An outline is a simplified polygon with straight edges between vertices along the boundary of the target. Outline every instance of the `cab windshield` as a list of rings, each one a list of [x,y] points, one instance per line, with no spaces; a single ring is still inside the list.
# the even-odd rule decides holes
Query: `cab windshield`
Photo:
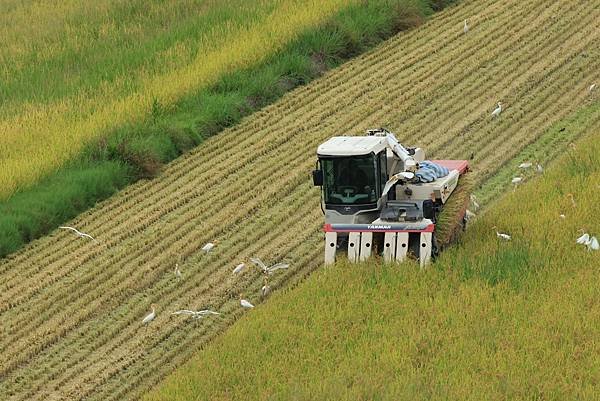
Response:
[[[326,204],[369,204],[376,203],[378,199],[377,166],[376,158],[372,155],[358,156],[336,158],[325,158],[321,159],[321,167],[323,171],[324,179],[324,199]]]

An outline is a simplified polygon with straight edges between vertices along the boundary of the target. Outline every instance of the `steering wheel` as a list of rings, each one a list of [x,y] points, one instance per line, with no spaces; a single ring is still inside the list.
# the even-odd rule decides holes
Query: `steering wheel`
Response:
[[[357,192],[357,188],[353,186],[342,186],[341,188],[340,186],[340,191],[343,192],[346,197],[349,197],[353,195]]]

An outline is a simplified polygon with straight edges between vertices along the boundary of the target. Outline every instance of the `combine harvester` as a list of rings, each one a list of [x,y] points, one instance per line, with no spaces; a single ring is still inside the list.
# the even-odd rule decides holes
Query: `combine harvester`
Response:
[[[384,129],[367,130],[367,136],[335,136],[319,146],[317,152],[317,169],[313,171],[313,184],[322,187],[321,206],[325,215],[325,264],[335,263],[337,250],[346,250],[350,262],[364,261],[373,254],[382,255],[385,261],[402,261],[410,254],[419,259],[421,267],[427,265],[434,256],[464,228],[466,210],[469,200],[466,179],[469,166],[467,160],[443,160],[425,161],[424,151],[420,148],[406,148],[399,143],[394,134]],[[444,214],[443,227],[440,227],[440,216]]]

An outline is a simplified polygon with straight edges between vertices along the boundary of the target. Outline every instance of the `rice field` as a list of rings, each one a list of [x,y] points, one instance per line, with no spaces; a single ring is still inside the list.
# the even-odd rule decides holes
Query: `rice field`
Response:
[[[211,85],[227,72],[255,65],[272,55],[307,29],[319,25],[341,9],[357,2],[340,0],[317,2],[313,0],[263,0],[251,3],[239,0],[224,3],[212,0],[183,2],[163,0],[151,4],[138,0],[130,2],[103,0],[90,5],[75,1],[66,1],[57,6],[51,0],[22,4],[10,2],[0,6],[0,95],[0,199],[5,199],[19,189],[26,188],[78,156],[86,145],[125,125],[138,123],[151,114],[153,105],[160,104],[163,109],[173,108],[177,100],[201,88]]]
[[[600,309],[598,301],[600,270],[599,254],[576,243],[581,226],[592,235],[600,235],[600,142],[600,127],[586,133],[587,138],[566,149],[558,162],[504,198],[472,224],[458,246],[446,251],[430,269],[420,270],[416,263],[384,265],[380,261],[351,265],[343,263],[316,271],[298,287],[275,294],[267,303],[247,314],[226,333],[207,346],[144,397],[145,401],[214,400],[360,400],[567,400],[595,400],[598,396],[600,337]],[[495,230],[512,235],[510,242],[498,238]],[[573,193],[574,207],[567,193]]]
[[[316,81],[289,94],[169,165],[156,179],[136,183],[68,224],[94,236],[98,243],[77,239],[65,231],[56,231],[0,262],[0,355],[0,398],[13,400],[80,399],[116,400],[137,398],[240,317],[239,293],[258,305],[262,276],[254,269],[240,277],[230,274],[235,265],[255,255],[267,262],[289,261],[292,268],[274,277],[271,284],[275,289],[292,284],[320,266],[323,252],[318,190],[310,186],[309,173],[314,166],[316,146],[335,134],[359,134],[369,127],[388,126],[405,144],[422,146],[434,158],[472,158],[473,179],[481,185],[564,118],[597,101],[597,93],[587,91],[590,82],[599,80],[600,9],[588,2],[506,1],[467,1],[438,14],[422,27],[400,35]],[[222,311],[222,316],[191,322],[169,315],[173,310],[206,308]],[[581,134],[600,127],[600,113],[596,107],[586,119],[572,128]],[[156,320],[146,329],[140,324],[153,302],[158,305]],[[507,107],[498,120],[489,117],[498,100]],[[216,250],[206,255],[199,250],[206,242],[219,240]],[[178,262],[184,278],[177,281],[173,271]],[[463,35],[462,23],[469,18],[471,31]]]

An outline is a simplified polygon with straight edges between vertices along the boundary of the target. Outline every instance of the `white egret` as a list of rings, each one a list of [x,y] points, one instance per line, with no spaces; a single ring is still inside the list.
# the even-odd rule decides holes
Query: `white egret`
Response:
[[[470,200],[475,210],[479,209],[480,207],[480,206],[477,201],[475,195],[471,194],[470,196]]]
[[[530,162],[523,162],[525,163],[521,163],[518,167],[521,169],[527,169],[531,167],[532,165],[532,163]]]
[[[587,244],[588,250],[589,251],[595,250],[593,251],[595,251],[600,249],[600,245],[596,237],[594,235],[593,238],[592,236]]]
[[[542,174],[544,172],[544,168],[538,163],[536,163],[536,171],[537,173]]]
[[[174,272],[177,279],[181,279],[182,278],[182,274],[179,268],[179,266],[177,262],[175,268]]]
[[[264,284],[262,288],[261,289],[261,293],[263,297],[267,296],[270,293],[271,289],[269,285],[268,286],[268,281],[265,277],[264,282]]]
[[[179,315],[183,314],[190,315],[195,315],[196,313],[195,311],[189,310],[178,310],[180,311],[173,312],[172,315]]]
[[[503,233],[501,233],[496,230],[497,228],[496,226],[492,227],[492,229],[497,231],[496,232],[497,237],[502,239],[505,240],[511,240],[511,236],[507,234]]]
[[[590,237],[588,233],[587,233],[582,229],[578,230],[583,233],[582,234],[581,236],[577,238],[576,243],[579,244],[586,245],[589,243],[590,239]]]
[[[156,306],[155,304],[151,304],[151,313],[150,313],[144,317],[143,321],[142,319],[142,324],[146,325],[146,328],[148,324],[155,319],[156,315],[156,314],[155,310]]]
[[[565,219],[567,217],[563,214],[561,214],[558,216],[562,219]]]
[[[523,178],[519,176],[518,177],[514,177],[511,181],[511,183],[515,185],[515,187],[523,181]]]
[[[464,26],[463,30],[465,34],[469,32],[469,27],[466,19],[464,22]]]
[[[211,315],[220,315],[220,313],[210,310],[202,310],[198,311],[186,310],[178,310],[180,311],[173,312],[172,315],[182,315],[180,314],[188,315],[194,319],[200,319],[206,316]]]
[[[267,267],[260,259],[256,258],[250,258],[251,262],[261,269],[264,274],[268,274],[269,275],[273,274],[276,270],[283,269],[289,268],[289,264],[282,263],[278,263],[270,267]]]
[[[200,249],[206,253],[208,253],[216,246],[217,242],[216,240],[213,242],[209,242],[204,245],[204,246]]]
[[[236,266],[233,271],[233,274],[238,274],[242,272],[246,269],[246,267],[245,263],[241,263]]]
[[[73,231],[78,237],[91,239],[92,241],[96,241],[92,236],[86,233],[84,233],[80,231],[75,228],[67,226],[62,226],[58,227],[61,229],[65,229]]]
[[[492,118],[497,117],[498,117],[503,110],[502,107],[501,102],[498,102],[497,105],[496,109],[491,113]]]
[[[589,91],[591,92],[595,90],[596,86],[596,85],[594,82],[593,84],[589,86]]]
[[[255,306],[248,301],[244,299],[243,298],[242,294],[240,294],[240,305],[244,308],[250,309],[255,307]]]

